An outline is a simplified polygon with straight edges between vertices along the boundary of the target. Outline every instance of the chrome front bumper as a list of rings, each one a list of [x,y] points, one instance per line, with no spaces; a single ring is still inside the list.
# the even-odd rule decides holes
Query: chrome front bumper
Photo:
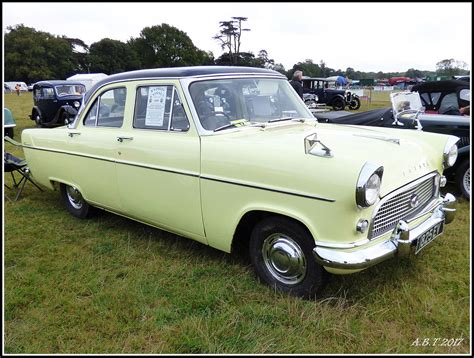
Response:
[[[448,193],[434,208],[431,212],[431,216],[419,225],[410,229],[407,221],[400,220],[391,235],[389,239],[378,244],[365,248],[361,248],[349,252],[343,249],[339,249],[317,246],[313,249],[313,253],[317,262],[321,265],[326,267],[338,269],[364,269],[396,256],[403,257],[409,256],[415,249],[419,237],[426,231],[433,226],[443,221],[447,225],[455,218],[455,206],[456,200],[454,196]]]

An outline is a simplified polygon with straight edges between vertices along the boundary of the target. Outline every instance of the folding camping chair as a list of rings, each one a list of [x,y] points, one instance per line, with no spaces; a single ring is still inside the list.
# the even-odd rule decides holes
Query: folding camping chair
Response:
[[[25,160],[17,157],[8,152],[4,151],[4,171],[6,174],[8,171],[11,175],[13,183],[13,188],[10,188],[5,182],[4,186],[10,190],[17,190],[13,200],[5,193],[5,197],[10,201],[17,201],[19,197],[22,192],[25,185],[28,181],[32,183],[35,187],[41,191],[43,191],[31,178],[29,169]],[[21,144],[17,142],[7,136],[3,138],[9,142],[17,146],[21,146]],[[21,176],[19,182],[15,176],[15,172]]]

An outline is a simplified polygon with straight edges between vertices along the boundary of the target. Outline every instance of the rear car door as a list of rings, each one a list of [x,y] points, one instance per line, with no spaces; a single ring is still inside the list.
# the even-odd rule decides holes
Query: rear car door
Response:
[[[127,122],[131,128],[118,135],[117,140],[118,145],[117,172],[118,187],[122,206],[130,217],[167,229],[193,237],[197,241],[206,242],[201,213],[200,180],[200,138],[190,119],[190,112],[183,101],[184,97],[178,80],[135,82],[128,85],[129,95],[135,105],[132,113],[127,113]]]
[[[85,115],[81,117],[81,122],[73,129],[68,129],[68,148],[73,157],[71,161],[70,174],[72,183],[76,183],[85,199],[91,203],[104,208],[119,212],[123,212],[118,191],[116,167],[117,153],[117,138],[123,130],[125,111],[125,102],[127,91],[125,86],[116,85],[112,87],[108,87],[101,91],[86,109]]]

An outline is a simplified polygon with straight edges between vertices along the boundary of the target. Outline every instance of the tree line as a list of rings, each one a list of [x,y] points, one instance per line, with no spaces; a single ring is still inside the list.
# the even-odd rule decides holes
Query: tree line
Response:
[[[89,46],[80,39],[54,35],[20,24],[8,27],[4,39],[4,81],[23,81],[29,83],[47,79],[64,79],[77,73],[91,73],[102,72],[108,75],[126,71],[151,68],[205,65],[226,65],[260,67],[276,70],[290,78],[295,70],[302,70],[304,75],[314,77],[326,77],[336,75],[346,75],[352,79],[372,78],[379,79],[395,76],[422,77],[435,74],[448,75],[468,74],[465,64],[453,59],[448,59],[437,62],[437,72],[410,69],[404,72],[361,72],[349,67],[344,70],[329,68],[323,60],[315,64],[311,58],[294,64],[291,69],[286,70],[281,63],[276,63],[265,49],[260,50],[257,55],[250,52],[241,51],[242,33],[251,30],[243,27],[245,17],[234,17],[230,20],[220,21],[219,32],[212,38],[220,43],[223,53],[216,59],[212,52],[198,49],[186,33],[173,26],[166,24],[144,27],[137,38],[131,38],[126,42],[105,38],[93,43]]]

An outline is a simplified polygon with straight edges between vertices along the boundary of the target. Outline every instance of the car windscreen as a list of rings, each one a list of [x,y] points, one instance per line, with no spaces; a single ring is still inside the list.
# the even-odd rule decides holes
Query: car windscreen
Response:
[[[302,118],[315,119],[290,85],[285,79],[267,78],[255,78],[232,78],[212,80],[207,80],[195,82],[190,85],[190,93],[202,127],[207,130],[214,130],[223,126],[242,125],[246,123],[263,123],[288,118]]]
[[[55,86],[55,89],[58,97],[76,95],[80,95],[84,94],[86,90],[84,85],[71,85],[67,84],[65,85],[59,85]]]

